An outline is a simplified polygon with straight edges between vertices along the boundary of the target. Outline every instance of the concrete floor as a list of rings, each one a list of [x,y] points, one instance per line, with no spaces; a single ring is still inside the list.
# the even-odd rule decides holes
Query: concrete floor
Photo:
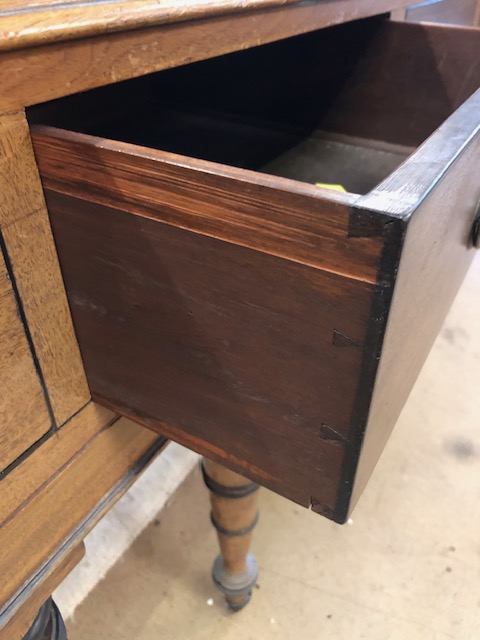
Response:
[[[274,639],[297,640],[417,640],[480,640],[480,262],[477,258],[437,341],[350,525],[338,526],[267,491],[261,493],[261,514],[254,545],[262,575],[249,607],[237,615],[229,613],[209,580],[210,564],[216,552],[215,536],[209,523],[207,498],[197,471],[190,475],[156,519],[141,535],[68,621],[69,640],[265,640]]]

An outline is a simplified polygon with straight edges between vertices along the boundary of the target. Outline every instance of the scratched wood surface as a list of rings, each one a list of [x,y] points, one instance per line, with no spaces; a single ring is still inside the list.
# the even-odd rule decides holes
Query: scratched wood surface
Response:
[[[13,518],[23,507],[34,494],[45,487],[53,476],[65,465],[101,431],[109,427],[117,418],[114,413],[93,403],[89,403],[86,407],[68,422],[61,431],[59,435],[49,439],[33,452],[1,480],[2,494],[2,500],[0,504],[0,527]]]
[[[270,487],[308,506],[315,486],[321,506],[333,508],[343,451],[343,434],[347,429],[370,303],[374,285],[268,254],[268,246],[261,252],[114,208],[47,191],[53,226],[75,324],[93,398],[131,417],[142,417],[144,423],[215,459],[226,459]],[[319,394],[319,389],[328,389],[333,393]]]

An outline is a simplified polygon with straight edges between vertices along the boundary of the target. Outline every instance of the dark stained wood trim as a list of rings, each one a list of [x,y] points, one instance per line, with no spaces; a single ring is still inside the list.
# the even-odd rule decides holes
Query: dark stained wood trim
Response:
[[[357,201],[353,208],[374,213],[387,212],[392,216],[388,238],[380,264],[377,292],[373,301],[372,318],[383,318],[381,323],[373,322],[367,342],[366,356],[359,385],[353,422],[362,426],[356,441],[346,457],[336,516],[337,521],[344,522],[357,502],[375,466],[434,341],[446,314],[473,258],[470,236],[474,216],[480,197],[480,187],[475,179],[478,174],[476,162],[480,148],[480,91],[478,91],[451,116],[403,165],[372,192]],[[364,401],[366,397],[371,397],[371,406]],[[355,485],[350,484],[355,476]]]

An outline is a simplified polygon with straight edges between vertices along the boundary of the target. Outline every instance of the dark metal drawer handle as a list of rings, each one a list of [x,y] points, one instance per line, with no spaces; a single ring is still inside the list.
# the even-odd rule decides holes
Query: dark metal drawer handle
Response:
[[[480,202],[478,203],[476,214],[472,229],[472,242],[474,247],[480,248]]]

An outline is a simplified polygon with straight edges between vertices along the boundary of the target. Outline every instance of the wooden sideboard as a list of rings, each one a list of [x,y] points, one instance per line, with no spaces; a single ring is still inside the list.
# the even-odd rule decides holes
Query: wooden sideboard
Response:
[[[255,484],[244,482],[239,473],[339,522],[344,521],[367,481],[472,258],[480,185],[475,167],[480,149],[480,31],[391,23],[386,12],[407,7],[406,0],[320,0],[304,3],[258,0],[84,3],[12,0],[0,13],[0,320],[1,398],[0,639],[17,640],[25,635],[40,606],[82,555],[82,538],[171,437],[215,460],[204,467],[224,557],[229,556],[231,532],[243,532],[242,558],[247,555]],[[328,150],[318,179],[290,174],[289,150],[304,144]],[[223,502],[228,498],[245,506],[246,521],[225,514]],[[308,183],[333,181],[338,175],[348,192],[334,192]]]

